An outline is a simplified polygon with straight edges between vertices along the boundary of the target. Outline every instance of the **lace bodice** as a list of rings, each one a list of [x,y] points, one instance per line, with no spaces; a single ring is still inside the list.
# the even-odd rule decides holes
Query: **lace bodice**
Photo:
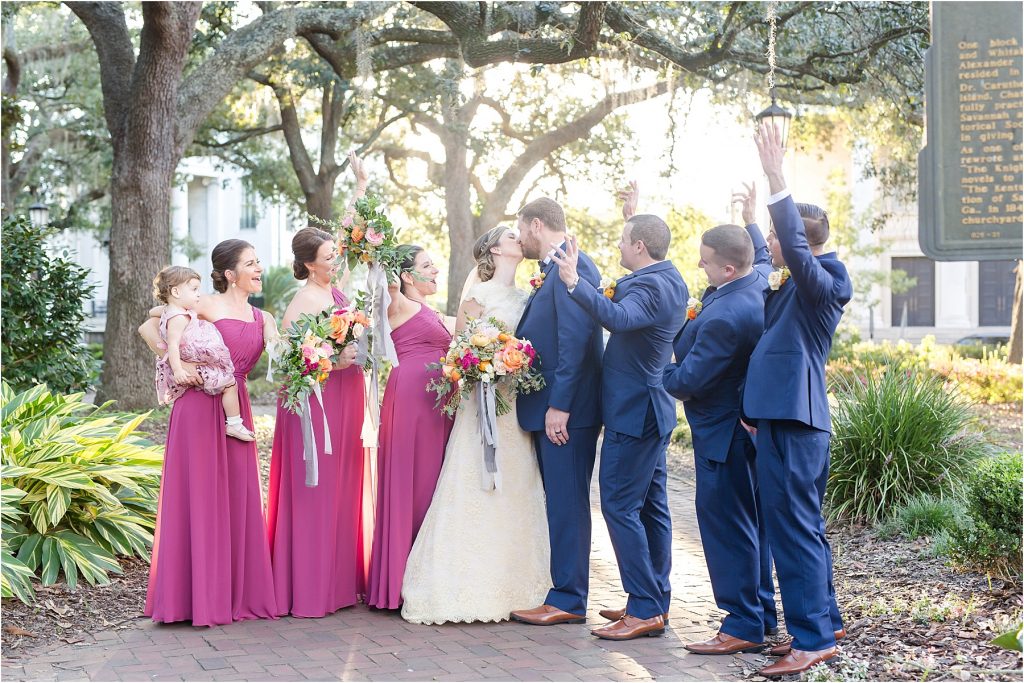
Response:
[[[494,317],[508,325],[509,329],[514,331],[518,325],[526,305],[529,295],[526,291],[513,286],[507,286],[492,280],[472,285],[467,295],[467,300],[472,299],[481,305],[484,310],[482,317]]]

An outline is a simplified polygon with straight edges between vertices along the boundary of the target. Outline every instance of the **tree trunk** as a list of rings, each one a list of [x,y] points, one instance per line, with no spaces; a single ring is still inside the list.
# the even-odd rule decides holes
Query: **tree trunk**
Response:
[[[333,178],[329,179],[319,175],[316,179],[314,192],[305,193],[306,210],[309,215],[328,221],[332,219],[333,215],[332,203],[334,188]],[[315,227],[323,227],[310,218],[308,225]]]
[[[1008,358],[1011,363],[1022,364],[1022,324],[1024,324],[1024,310],[1022,310],[1022,280],[1024,276],[1024,262],[1018,260],[1016,268],[1016,279],[1014,293],[1014,299],[1011,323],[1011,332],[1008,353]]]
[[[468,148],[468,126],[462,124],[454,106],[444,105],[444,125],[441,137],[445,150],[444,179],[446,214],[451,251],[449,263],[447,313],[454,316],[457,312],[463,284],[475,263],[472,252],[472,246],[477,236],[477,226],[472,211],[469,168],[467,164]]]

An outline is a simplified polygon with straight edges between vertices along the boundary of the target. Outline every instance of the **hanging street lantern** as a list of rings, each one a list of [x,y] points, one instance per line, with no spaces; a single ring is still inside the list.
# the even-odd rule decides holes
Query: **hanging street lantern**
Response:
[[[30,205],[28,211],[31,224],[36,228],[41,229],[47,226],[49,222],[49,208],[45,205],[37,200]]]
[[[771,105],[756,115],[755,118],[759,125],[766,120],[769,125],[773,125],[780,131],[783,149],[786,149],[787,145],[790,124],[792,117],[792,113],[777,104],[774,87],[770,89],[771,101]]]

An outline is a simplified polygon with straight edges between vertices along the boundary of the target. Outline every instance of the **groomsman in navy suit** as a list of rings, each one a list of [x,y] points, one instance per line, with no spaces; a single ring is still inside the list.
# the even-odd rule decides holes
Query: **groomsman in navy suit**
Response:
[[[527,304],[516,332],[518,337],[529,339],[538,353],[539,367],[546,383],[543,390],[517,397],[517,410],[520,427],[533,435],[545,490],[550,541],[552,586],[542,606],[512,612],[511,619],[537,625],[585,622],[588,591],[591,538],[590,488],[601,424],[600,384],[603,341],[601,329],[590,316],[570,300],[567,288],[557,276],[555,264],[548,255],[550,244],[565,244],[565,217],[561,206],[549,198],[540,198],[525,205],[518,214],[520,239],[525,257],[541,259],[533,293]],[[601,276],[589,257],[580,253],[578,269],[583,280],[596,288]]]
[[[828,476],[831,426],[825,379],[825,365],[834,332],[852,295],[851,277],[834,252],[823,251],[829,234],[827,214],[817,206],[793,203],[782,173],[783,148],[778,130],[765,122],[755,140],[772,195],[767,202],[773,225],[768,242],[774,264],[782,269],[769,278],[771,290],[765,302],[765,330],[750,359],[743,397],[744,421],[756,430],[757,476],[769,542],[775,562],[787,629],[794,638],[789,646],[773,649],[773,654],[785,651],[783,658],[761,670],[762,675],[776,677],[799,673],[836,656],[836,639],[845,635],[832,584],[832,558],[821,511]]]
[[[671,237],[668,225],[654,215],[634,215],[625,224],[620,242],[621,264],[632,273],[617,280],[610,297],[581,278],[579,271],[580,259],[575,238],[570,238],[564,250],[556,247],[553,257],[572,300],[611,333],[605,351],[602,375],[602,412],[605,428],[600,471],[601,505],[619,566],[621,579],[629,597],[621,619],[591,632],[602,639],[623,640],[663,634],[669,606],[672,534],[666,489],[666,447],[676,423],[674,402],[662,385],[663,370],[671,358],[673,341],[682,325],[688,293],[686,285],[676,268],[665,260]]]
[[[750,356],[763,331],[766,277],[753,268],[755,253],[753,237],[764,243],[757,226],[718,225],[702,234],[699,265],[706,273],[710,285],[701,300],[690,299],[687,320],[674,346],[677,362],[664,368],[665,389],[682,402],[692,434],[695,459],[697,517],[716,604],[727,613],[716,637],[684,646],[693,653],[714,655],[761,651],[765,646],[765,635],[777,625],[770,572],[771,563],[766,540],[759,531],[762,516],[758,502],[754,443],[740,421],[741,392]],[[770,588],[762,601],[762,584]],[[769,576],[761,576],[765,565]]]

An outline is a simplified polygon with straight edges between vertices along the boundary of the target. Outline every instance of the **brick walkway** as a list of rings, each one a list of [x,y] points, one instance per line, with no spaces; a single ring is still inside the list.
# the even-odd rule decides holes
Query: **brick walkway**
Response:
[[[277,621],[250,621],[206,630],[184,625],[158,625],[141,618],[133,628],[94,634],[84,642],[35,653],[28,658],[4,661],[4,680],[110,680],[114,681],[213,680],[422,680],[426,681],[497,680],[573,681],[578,680],[716,680],[745,678],[768,659],[760,655],[713,657],[692,654],[683,649],[683,643],[715,633],[721,615],[713,603],[694,513],[692,482],[670,477],[669,490],[674,522],[674,558],[671,624],[665,636],[618,643],[596,639],[588,631],[604,623],[596,613],[605,607],[620,607],[625,601],[606,528],[595,501],[590,616],[588,624],[540,627],[511,623],[433,626],[410,625],[396,615],[372,612],[361,604],[317,620],[288,618]]]

